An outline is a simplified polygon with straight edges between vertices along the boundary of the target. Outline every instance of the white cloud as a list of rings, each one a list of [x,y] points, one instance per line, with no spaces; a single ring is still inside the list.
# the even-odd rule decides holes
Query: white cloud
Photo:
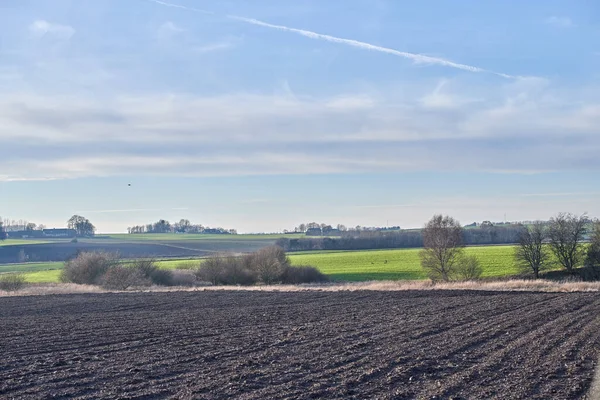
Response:
[[[553,26],[563,28],[567,28],[574,27],[575,25],[572,20],[568,17],[560,16],[549,16],[545,21],[546,24],[553,25]]]
[[[587,98],[584,102],[579,91],[559,92],[545,81],[521,80],[495,88],[440,82],[433,93],[438,99],[432,102],[431,84],[398,100],[393,89],[320,98],[242,93],[211,96],[175,94],[92,96],[43,96],[38,94],[17,92],[0,95],[0,144],[6,156],[0,162],[1,180],[64,178],[131,174],[208,176],[445,170],[489,171],[503,173],[533,173],[556,170],[598,170],[600,146],[597,128],[600,124],[600,98]],[[445,101],[438,100],[443,93]],[[481,99],[475,102],[463,99]]]
[[[68,25],[63,25],[55,23],[51,23],[45,20],[35,20],[29,27],[30,32],[36,36],[41,37],[51,35],[57,38],[64,39],[70,39],[75,33],[75,29]]]

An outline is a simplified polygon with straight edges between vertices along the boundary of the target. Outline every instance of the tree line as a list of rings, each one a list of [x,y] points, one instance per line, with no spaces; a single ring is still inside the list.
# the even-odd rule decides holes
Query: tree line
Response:
[[[527,225],[520,226],[515,254],[516,261],[524,271],[530,272],[537,279],[542,271],[559,266],[569,274],[575,274],[577,268],[583,266],[594,269],[600,267],[600,220],[591,221],[585,214],[579,216],[568,213],[560,213],[546,222],[537,221]],[[461,279],[477,279],[481,274],[481,268],[476,257],[466,257],[464,251],[464,231],[459,222],[449,216],[436,215],[422,228],[423,249],[420,253],[421,263],[432,281],[447,281]],[[589,230],[591,234],[589,246],[584,245],[584,237]],[[600,270],[598,270],[593,278],[600,278]]]
[[[126,228],[129,234],[145,234],[168,233],[197,234],[230,234],[234,235],[237,234],[237,230],[233,229],[225,229],[220,227],[212,228],[198,224],[194,224],[186,219],[181,219],[179,222],[171,223],[167,220],[161,219],[159,221],[152,223],[130,227]]]
[[[400,226],[384,227],[366,227],[359,225],[352,227],[347,227],[346,225],[342,224],[333,225],[324,223],[311,222],[309,223],[301,223],[292,230],[284,230],[284,233],[307,233],[311,231],[321,232],[319,234],[325,236],[335,231],[337,233],[352,231],[356,232],[371,231],[396,231],[401,229]]]
[[[355,250],[424,247],[423,230],[400,230],[394,231],[390,230],[370,231],[364,231],[349,231],[341,232],[338,238],[323,237],[307,238],[282,238],[277,241],[278,245],[289,251],[339,250]],[[495,226],[491,224],[469,229],[461,229],[461,241],[467,245],[513,244],[517,242],[523,225],[507,225]]]
[[[48,229],[45,225],[32,223],[25,220],[17,220],[1,219],[0,217],[0,240],[7,240],[9,233],[22,233],[37,237],[42,237],[44,231]],[[79,215],[73,215],[67,222],[67,228],[73,231],[76,236],[83,237],[89,237],[95,235],[96,228],[88,219]]]

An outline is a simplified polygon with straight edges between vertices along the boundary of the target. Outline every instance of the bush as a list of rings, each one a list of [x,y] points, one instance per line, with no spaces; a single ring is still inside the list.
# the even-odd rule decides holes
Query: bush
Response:
[[[294,284],[320,282],[328,281],[327,277],[314,267],[304,266],[294,267],[290,265],[289,259],[282,248],[275,246],[271,246],[241,257],[225,254],[219,254],[205,259],[195,273],[197,281],[208,282],[214,285],[251,285],[261,282],[265,284],[273,284],[277,283]]]
[[[112,267],[118,265],[118,257],[116,254],[104,252],[82,252],[72,259],[66,262],[60,278],[62,282],[69,282],[79,284],[99,284],[104,274]]]
[[[329,278],[318,270],[318,269],[312,266],[288,266],[283,269],[283,273],[281,277],[281,282],[284,284],[291,284],[314,283],[325,282],[329,281]]]
[[[169,271],[172,276],[171,282],[173,286],[195,286],[197,283],[196,275],[192,271],[188,270],[175,270]]]
[[[160,286],[174,286],[174,279],[173,272],[169,270],[157,269],[149,276],[149,278],[152,284]]]
[[[276,246],[271,246],[259,250],[255,253],[251,264],[252,268],[256,273],[260,281],[265,284],[272,284],[280,282],[284,270],[291,264],[282,247]]]
[[[26,281],[24,275],[20,274],[11,273],[7,274],[0,275],[0,290],[7,291],[17,291],[21,289],[26,285]]]
[[[600,221],[596,220],[594,223],[591,238],[591,242],[589,246],[588,246],[585,264],[588,267],[600,267]]]
[[[160,269],[156,263],[155,259],[139,259],[134,261],[129,265],[131,269],[135,270],[148,281],[148,284],[152,284],[160,286],[173,286],[173,275],[172,271]]]
[[[110,267],[103,276],[101,280],[101,286],[106,289],[113,290],[125,290],[131,287],[138,286],[149,286],[149,279],[143,275],[139,270],[121,265],[116,265]]]
[[[212,283],[214,285],[251,285],[257,282],[257,278],[255,273],[252,269],[252,264],[253,256],[249,255],[241,258],[226,254],[219,254],[205,259],[195,273],[198,280]]]
[[[455,275],[454,280],[464,280],[462,281],[476,280],[480,278],[483,272],[483,270],[476,256],[471,255],[467,256],[464,256],[459,259],[457,264],[455,268]]]

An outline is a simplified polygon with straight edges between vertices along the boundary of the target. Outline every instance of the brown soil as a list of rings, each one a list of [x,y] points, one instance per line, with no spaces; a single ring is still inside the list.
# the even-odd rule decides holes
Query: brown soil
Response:
[[[204,292],[97,294],[0,298],[0,398],[197,398],[202,399],[341,398],[382,398],[567,399],[584,397],[591,384],[600,343],[600,297],[595,293],[542,293],[461,291],[349,292]]]

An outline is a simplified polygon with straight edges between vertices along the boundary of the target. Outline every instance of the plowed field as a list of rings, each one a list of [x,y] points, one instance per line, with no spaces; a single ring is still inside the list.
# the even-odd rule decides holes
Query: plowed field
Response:
[[[431,292],[204,292],[105,294],[0,298],[0,398],[175,398],[179,399],[366,398],[572,399],[584,397],[591,384],[600,343],[600,296],[593,293],[548,293],[443,291]]]

